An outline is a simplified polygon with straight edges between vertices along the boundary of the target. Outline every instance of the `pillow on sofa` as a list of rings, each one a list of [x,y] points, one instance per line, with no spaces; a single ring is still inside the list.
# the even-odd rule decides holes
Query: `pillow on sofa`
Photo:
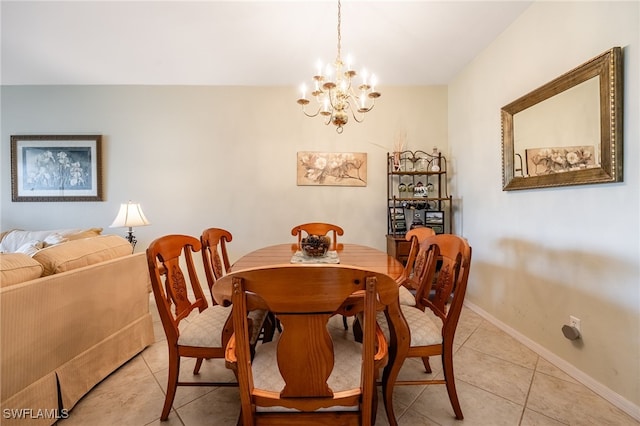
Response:
[[[45,238],[43,242],[44,247],[46,247],[62,243],[68,241],[68,239],[60,234],[58,233],[52,233]]]
[[[22,253],[5,253],[0,255],[0,287],[4,287],[38,278],[42,275],[44,269],[43,265],[38,262],[27,255]]]
[[[75,269],[94,264],[104,261],[128,255],[132,253],[132,245],[125,239],[117,235],[102,235],[94,238],[79,239],[48,247],[38,251],[32,258],[43,264],[44,269],[43,276],[49,275]]]
[[[31,257],[39,250],[45,247],[45,243],[41,241],[32,241],[27,243],[26,243],[20,247],[14,252],[17,253],[22,253],[27,255]]]
[[[0,252],[15,252],[18,248],[27,243],[33,241],[43,241],[52,234],[58,234],[67,239],[70,240],[81,238],[86,238],[100,235],[102,231],[102,228],[91,228],[87,229],[77,228],[65,229],[52,230],[34,231],[14,230],[10,231],[4,236],[0,242]]]

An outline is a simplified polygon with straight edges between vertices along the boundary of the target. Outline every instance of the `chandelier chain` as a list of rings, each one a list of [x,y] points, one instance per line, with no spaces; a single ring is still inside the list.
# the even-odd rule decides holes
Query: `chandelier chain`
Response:
[[[341,60],[341,4],[340,0],[338,0],[338,17],[337,34],[338,38],[337,39],[337,56],[336,60],[337,62]]]

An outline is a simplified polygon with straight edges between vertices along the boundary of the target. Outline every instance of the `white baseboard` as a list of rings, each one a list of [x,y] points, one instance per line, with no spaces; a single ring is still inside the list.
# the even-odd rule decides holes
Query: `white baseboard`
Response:
[[[465,301],[464,305],[491,323],[496,326],[545,359],[579,382],[584,385],[603,398],[635,419],[640,421],[640,407],[605,386],[574,366],[527,337],[491,315],[478,306],[469,301]]]

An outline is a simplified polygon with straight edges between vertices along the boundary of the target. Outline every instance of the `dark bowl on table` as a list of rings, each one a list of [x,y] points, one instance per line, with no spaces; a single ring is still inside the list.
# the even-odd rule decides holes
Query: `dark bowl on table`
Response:
[[[329,248],[331,241],[330,237],[325,236],[321,236],[311,235],[301,240],[301,249],[304,255],[310,257],[320,257],[325,256]]]

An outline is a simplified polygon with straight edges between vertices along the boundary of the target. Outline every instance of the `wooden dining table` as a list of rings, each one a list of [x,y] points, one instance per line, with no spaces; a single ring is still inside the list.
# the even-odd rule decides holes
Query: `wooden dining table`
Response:
[[[397,280],[401,277],[404,271],[404,267],[397,259],[378,249],[358,244],[339,244],[337,254],[340,264],[354,266],[385,274]],[[231,272],[252,268],[286,264],[290,264],[294,255],[298,250],[297,244],[279,244],[258,249],[239,258],[231,267]],[[218,303],[225,305],[230,304],[231,289],[221,286],[213,286],[213,295]]]
[[[374,248],[362,245],[354,244],[340,244],[337,251],[337,255],[339,259],[339,263],[360,267],[388,275],[395,279],[399,278],[403,271],[403,265],[393,257],[384,252]],[[293,256],[297,250],[297,244],[279,244],[258,249],[243,256],[236,261],[232,266],[232,271],[256,267],[290,263]]]

